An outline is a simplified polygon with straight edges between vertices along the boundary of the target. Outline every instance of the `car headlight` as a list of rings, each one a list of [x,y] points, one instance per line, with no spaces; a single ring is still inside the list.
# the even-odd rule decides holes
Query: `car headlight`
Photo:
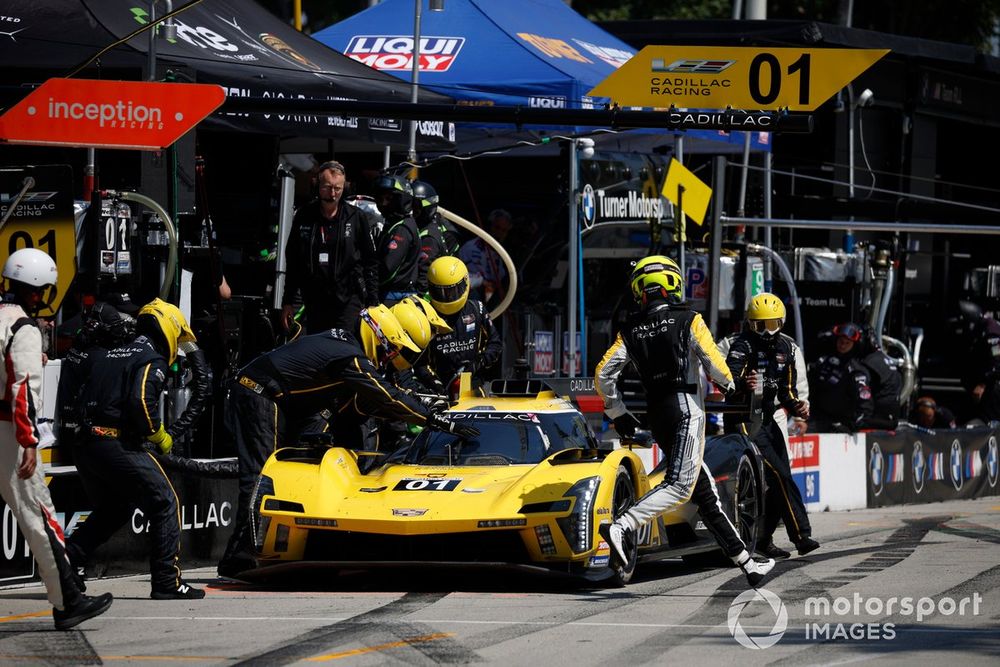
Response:
[[[574,497],[576,501],[570,514],[565,517],[558,518],[557,522],[564,536],[574,553],[580,553],[588,550],[592,547],[593,539],[593,505],[600,482],[600,476],[595,476],[578,481],[568,490],[564,497]]]
[[[251,528],[253,531],[253,542],[258,552],[262,551],[264,542],[271,519],[267,516],[262,516],[260,511],[263,498],[268,495],[274,495],[275,491],[273,479],[265,475],[260,475],[258,481],[251,499],[252,515]]]

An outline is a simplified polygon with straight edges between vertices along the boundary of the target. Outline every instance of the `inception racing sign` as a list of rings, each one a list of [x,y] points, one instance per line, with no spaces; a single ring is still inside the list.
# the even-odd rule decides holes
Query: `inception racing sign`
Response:
[[[398,35],[355,35],[350,40],[343,53],[353,59],[381,71],[412,71],[413,37]],[[419,60],[419,71],[424,72],[443,72],[449,69],[457,57],[465,42],[464,37],[436,36],[420,37]]]
[[[222,104],[227,94],[221,86],[208,84],[143,82],[53,78],[48,80],[0,117],[0,141],[25,144],[158,150],[168,147]]]

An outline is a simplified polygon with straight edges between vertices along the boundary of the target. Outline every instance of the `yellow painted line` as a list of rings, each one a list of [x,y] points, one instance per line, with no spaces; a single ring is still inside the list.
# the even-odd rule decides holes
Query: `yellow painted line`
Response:
[[[456,633],[435,633],[422,636],[407,638],[400,641],[335,653],[312,657],[305,660],[314,662],[335,660],[347,657],[351,657],[378,651],[407,646],[415,643],[426,642],[444,638],[452,637]]]
[[[993,511],[1000,511],[1000,505],[996,506],[992,506],[990,509]]]
[[[43,611],[0,617],[0,623],[14,621],[29,618],[47,617],[52,615],[52,610],[47,610]]]

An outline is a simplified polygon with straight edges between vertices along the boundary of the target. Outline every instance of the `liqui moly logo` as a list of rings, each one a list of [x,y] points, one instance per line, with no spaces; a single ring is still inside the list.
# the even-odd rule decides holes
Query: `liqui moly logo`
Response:
[[[407,71],[412,70],[413,38],[405,36],[367,35],[352,36],[344,54],[379,71]],[[463,47],[465,39],[461,37],[435,36],[428,36],[420,38],[419,69],[423,72],[443,72],[449,69]]]

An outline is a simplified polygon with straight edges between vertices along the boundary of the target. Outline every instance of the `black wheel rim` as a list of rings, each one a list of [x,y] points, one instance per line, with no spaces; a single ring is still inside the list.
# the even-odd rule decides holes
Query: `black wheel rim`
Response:
[[[634,490],[628,475],[623,474],[616,477],[612,503],[612,516],[616,519],[622,515],[634,502]]]
[[[734,517],[737,529],[748,550],[756,547],[756,541],[759,495],[758,485],[751,466],[748,460],[745,456],[741,461],[738,471],[736,491],[736,497]]]

